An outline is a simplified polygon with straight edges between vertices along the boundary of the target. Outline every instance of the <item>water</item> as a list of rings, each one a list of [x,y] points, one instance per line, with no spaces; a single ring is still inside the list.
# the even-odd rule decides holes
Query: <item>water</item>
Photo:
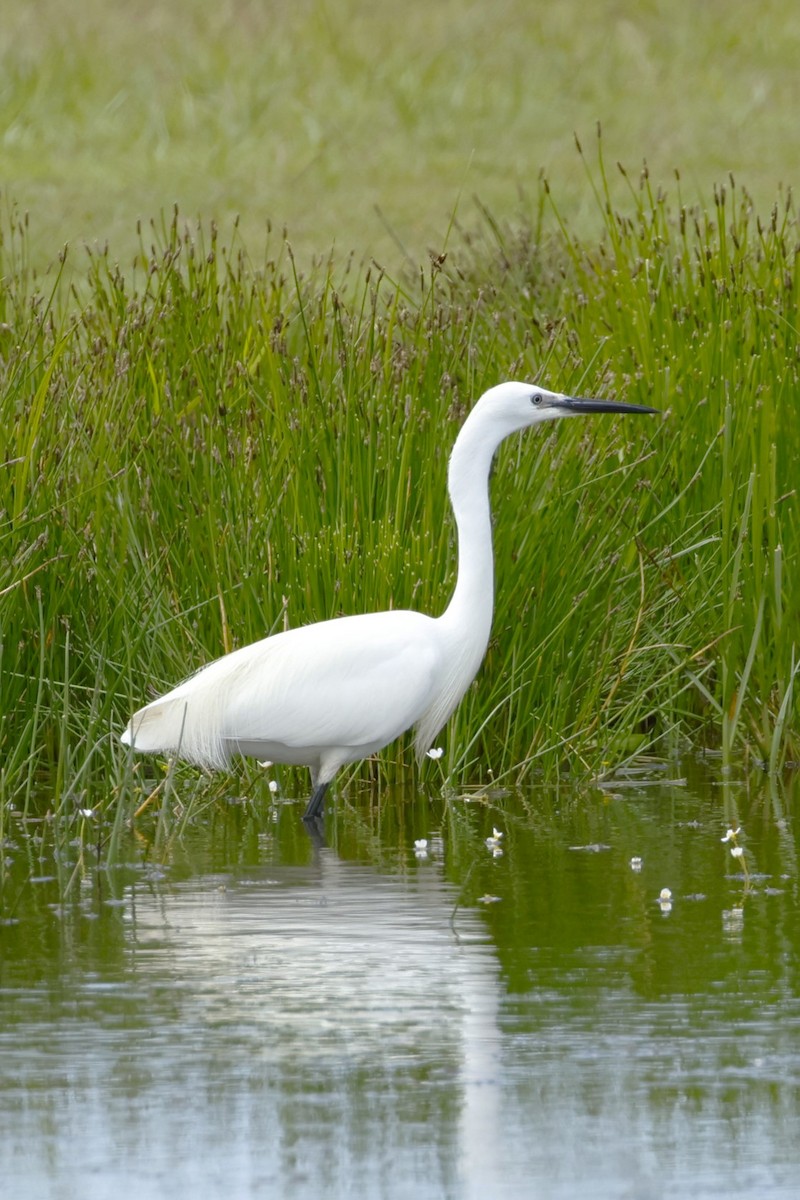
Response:
[[[694,770],[687,783],[651,775],[621,779],[605,793],[544,792],[450,806],[391,797],[378,808],[358,797],[329,824],[329,847],[315,847],[303,834],[298,808],[264,803],[234,806],[159,855],[143,836],[132,841],[127,865],[109,872],[87,858],[83,881],[62,898],[78,847],[53,849],[46,826],[17,824],[7,832],[0,947],[0,1150],[4,1194],[23,1200],[214,1197],[575,1198],[796,1197],[800,1192],[800,1007],[796,785],[717,780]],[[720,839],[728,826],[741,823],[748,879]],[[414,840],[428,837],[426,856],[416,857]],[[501,855],[485,843],[499,828]]]

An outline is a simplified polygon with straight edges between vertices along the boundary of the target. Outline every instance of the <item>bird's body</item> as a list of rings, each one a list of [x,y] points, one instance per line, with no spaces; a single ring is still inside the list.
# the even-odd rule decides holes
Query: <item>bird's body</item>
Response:
[[[457,585],[447,610],[437,618],[402,609],[334,619],[278,633],[217,659],[164,696],[135,713],[121,741],[143,752],[169,752],[206,767],[223,767],[234,754],[310,767],[314,791],[305,817],[317,817],[329,782],[343,764],[369,756],[415,725],[417,754],[423,755],[460,700],[479,668],[490,636],[493,605],[493,559],[488,484],[491,461],[500,442],[511,433],[543,420],[583,411],[655,411],[638,406],[569,398],[528,384],[508,383],[489,390],[474,407],[458,436],[449,463],[449,489],[460,541]]]
[[[334,773],[343,763],[367,756],[399,735],[419,718],[432,694],[443,661],[431,618],[406,610],[333,619],[273,635],[214,661],[135,717],[135,748],[142,750],[179,749],[181,756],[200,765],[223,767],[234,753],[309,767],[318,774]]]

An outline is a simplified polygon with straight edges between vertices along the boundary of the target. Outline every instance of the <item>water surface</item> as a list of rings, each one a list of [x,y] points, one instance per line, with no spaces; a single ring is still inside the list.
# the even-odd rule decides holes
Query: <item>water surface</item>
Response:
[[[46,825],[16,824],[4,848],[0,974],[0,1151],[8,1196],[92,1200],[120,1194],[140,1197],[514,1197],[571,1198],[796,1197],[800,1192],[800,1005],[796,781],[726,780],[704,771],[668,767],[616,780],[608,789],[453,800],[353,797],[328,822],[328,846],[316,846],[301,832],[300,807],[262,801],[218,813],[164,854],[132,838],[128,863],[111,871],[91,859],[65,901],[62,886],[73,865],[50,842]],[[748,875],[720,837],[740,824]]]

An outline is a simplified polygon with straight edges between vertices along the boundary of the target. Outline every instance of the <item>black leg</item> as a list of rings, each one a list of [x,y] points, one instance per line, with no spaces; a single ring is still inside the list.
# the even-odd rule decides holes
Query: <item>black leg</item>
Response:
[[[329,786],[328,781],[317,785],[313,790],[303,817],[304,822],[314,821],[321,816],[324,808],[324,799]]]

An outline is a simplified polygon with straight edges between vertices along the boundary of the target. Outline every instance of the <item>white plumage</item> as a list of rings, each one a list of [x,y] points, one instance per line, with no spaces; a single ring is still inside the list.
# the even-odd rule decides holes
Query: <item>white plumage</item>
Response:
[[[223,768],[233,754],[252,755],[275,762],[309,766],[314,789],[305,814],[308,820],[319,816],[328,784],[342,765],[370,755],[416,724],[416,752],[422,757],[458,703],[478,670],[489,640],[493,606],[493,562],[488,480],[492,458],[500,442],[512,433],[539,422],[582,412],[655,412],[642,406],[572,398],[524,383],[505,383],[486,391],[465,421],[452,451],[449,469],[449,490],[458,532],[459,564],[456,588],[446,611],[437,619],[410,611],[390,611],[333,619],[274,635],[219,658],[134,715],[120,740],[138,751],[174,753],[201,766]]]

